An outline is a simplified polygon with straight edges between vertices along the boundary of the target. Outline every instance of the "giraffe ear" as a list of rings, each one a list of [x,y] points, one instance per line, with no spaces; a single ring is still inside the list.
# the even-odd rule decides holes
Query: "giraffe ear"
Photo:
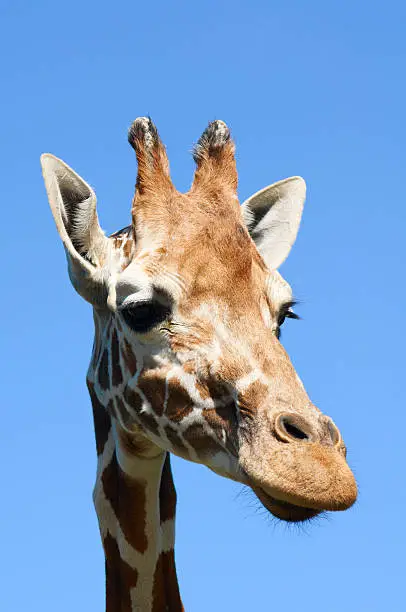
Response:
[[[79,294],[94,305],[99,305],[107,300],[107,291],[104,278],[105,274],[103,266],[106,262],[108,250],[108,239],[100,228],[96,210],[96,197],[94,192],[86,182],[61,160],[49,154],[42,154],[41,159],[42,170],[49,202],[57,228],[65,248],[68,262],[69,275],[72,283]]]
[[[301,177],[292,177],[273,184],[254,194],[242,204],[242,214],[251,235],[261,255],[270,269],[277,269],[287,257],[296,238],[300,223],[306,194],[306,183]]]

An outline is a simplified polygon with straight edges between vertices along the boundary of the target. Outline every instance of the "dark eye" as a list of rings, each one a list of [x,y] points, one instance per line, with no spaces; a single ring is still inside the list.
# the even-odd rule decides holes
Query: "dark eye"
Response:
[[[130,304],[121,308],[120,311],[127,325],[134,331],[138,333],[145,333],[149,331],[165,320],[170,316],[172,309],[172,303],[168,296],[164,295],[154,295],[150,300],[141,300]]]
[[[280,335],[280,328],[283,324],[286,318],[299,319],[301,318],[292,310],[293,306],[297,303],[294,301],[290,301],[282,306],[279,312],[278,319],[277,324],[278,322],[278,327],[276,335],[279,339]]]

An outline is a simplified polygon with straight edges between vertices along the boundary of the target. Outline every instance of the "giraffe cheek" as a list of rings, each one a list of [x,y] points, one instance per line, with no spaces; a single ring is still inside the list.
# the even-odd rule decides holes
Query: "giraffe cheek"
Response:
[[[189,459],[189,452],[185,445],[176,428],[172,425],[166,425],[164,428],[165,433],[172,447],[172,449],[175,454],[187,459]]]
[[[212,456],[219,453],[224,453],[224,448],[216,438],[208,434],[203,425],[198,423],[196,424],[192,424],[183,434],[186,441],[193,449],[199,459],[204,463]]]
[[[120,358],[118,338],[116,329],[114,329],[112,334],[111,345],[111,377],[112,387],[115,388],[123,382],[123,377],[121,368],[120,363]]]
[[[124,340],[121,352],[122,356],[125,366],[131,377],[135,375],[137,371],[137,361],[133,351],[130,345],[126,339]]]
[[[137,416],[137,420],[144,429],[147,436],[149,432],[158,437],[159,437],[159,426],[157,420],[154,415],[146,412],[140,412]]]

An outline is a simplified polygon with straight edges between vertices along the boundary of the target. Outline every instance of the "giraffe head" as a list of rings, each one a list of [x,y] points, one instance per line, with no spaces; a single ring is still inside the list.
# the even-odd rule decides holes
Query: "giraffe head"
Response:
[[[47,154],[42,157],[43,171],[51,208],[67,254],[70,278],[75,288],[94,307],[96,330],[93,356],[88,375],[90,394],[121,423],[121,431],[140,433],[155,446],[206,465],[219,474],[249,485],[267,509],[282,520],[297,521],[309,518],[324,510],[345,510],[355,502],[357,491],[354,478],[345,460],[346,451],[340,432],[331,419],[312,404],[279,339],[279,330],[286,317],[294,317],[292,289],[276,270],[288,255],[297,233],[305,197],[305,182],[296,176],[270,186],[252,196],[240,207],[237,196],[237,175],[233,144],[227,126],[219,120],[209,124],[194,149],[196,169],[192,187],[186,195],[178,192],[172,184],[165,149],[151,120],[139,117],[130,128],[129,141],[136,153],[139,166],[130,227],[107,238],[98,224],[95,195],[91,187],[61,161]],[[122,444],[124,453],[132,453],[128,444]]]

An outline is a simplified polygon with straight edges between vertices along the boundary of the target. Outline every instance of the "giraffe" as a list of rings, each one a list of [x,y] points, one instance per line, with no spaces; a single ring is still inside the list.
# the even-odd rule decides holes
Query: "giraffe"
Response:
[[[193,150],[196,167],[193,183],[188,193],[177,192],[170,178],[168,158],[155,126],[149,118],[136,118],[129,130],[129,141],[136,154],[138,166],[131,225],[107,238],[100,227],[96,209],[96,195],[90,186],[64,162],[47,153],[40,158],[50,206],[67,256],[69,276],[76,291],[93,306],[95,333],[87,384],[93,409],[97,456],[97,473],[93,496],[105,555],[106,612],[177,612],[183,610],[174,560],[176,493],[171,472],[170,453],[204,465],[220,475],[250,487],[268,511],[284,521],[298,522],[310,519],[322,511],[346,510],[356,501],[357,485],[346,460],[346,448],[336,424],[312,404],[278,337],[285,318],[296,318],[291,288],[278,271],[296,239],[305,198],[305,182],[295,176],[264,188],[239,206],[235,149],[228,126],[220,120],[209,123]]]

